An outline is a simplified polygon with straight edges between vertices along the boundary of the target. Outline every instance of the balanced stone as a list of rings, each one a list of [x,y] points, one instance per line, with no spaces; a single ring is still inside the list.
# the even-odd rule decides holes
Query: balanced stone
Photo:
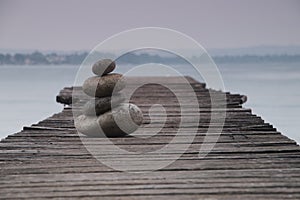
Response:
[[[124,102],[126,98],[125,97],[123,94],[117,93],[118,94],[111,96],[113,97],[105,97],[92,99],[87,102],[83,107],[83,114],[93,116],[99,116],[99,115],[104,113],[119,105],[120,103]]]
[[[123,103],[117,107],[103,114],[98,117],[92,116],[81,115],[75,119],[75,125],[77,130],[82,133],[88,136],[95,137],[102,137],[105,135],[108,137],[119,137],[134,132],[142,124],[143,118],[142,112],[137,106],[133,104]]]
[[[83,85],[83,91],[88,95],[94,97],[102,97],[111,96],[113,92],[113,91],[117,92],[125,88],[125,81],[122,75],[120,74],[112,73],[101,77],[97,76],[91,77],[86,80],[85,81]]]
[[[116,65],[115,62],[110,59],[104,59],[97,61],[92,67],[92,72],[97,75],[102,76],[111,72],[115,69]]]

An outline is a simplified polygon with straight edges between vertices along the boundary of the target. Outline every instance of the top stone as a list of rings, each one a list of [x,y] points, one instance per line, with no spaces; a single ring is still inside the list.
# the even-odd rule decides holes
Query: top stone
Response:
[[[102,76],[111,72],[115,69],[116,65],[115,62],[110,59],[104,59],[97,61],[92,67],[92,72],[97,75],[100,76]]]

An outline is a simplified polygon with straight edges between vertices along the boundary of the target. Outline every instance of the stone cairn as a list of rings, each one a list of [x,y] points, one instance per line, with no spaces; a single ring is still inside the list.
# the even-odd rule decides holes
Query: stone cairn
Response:
[[[88,136],[97,137],[101,137],[105,135],[108,137],[117,137],[124,136],[133,132],[142,124],[143,118],[142,112],[137,105],[129,103],[124,103],[126,98],[120,91],[125,88],[125,80],[121,74],[111,73],[115,68],[116,66],[115,62],[109,59],[104,59],[95,63],[92,68],[92,71],[96,76],[91,77],[86,80],[83,85],[83,92],[92,98],[83,107],[82,114],[75,119],[75,125],[78,131]]]

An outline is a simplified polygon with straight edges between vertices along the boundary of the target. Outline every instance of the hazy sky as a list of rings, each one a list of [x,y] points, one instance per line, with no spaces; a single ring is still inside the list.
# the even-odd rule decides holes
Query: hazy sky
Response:
[[[174,29],[184,33],[194,38],[206,48],[216,48],[239,47],[262,45],[300,45],[300,0],[222,0],[216,1],[184,0],[180,1],[170,0],[111,0],[107,1],[77,0],[0,0],[0,48],[19,49],[62,50],[75,50],[90,49],[112,35],[128,29],[147,26],[156,26]]]

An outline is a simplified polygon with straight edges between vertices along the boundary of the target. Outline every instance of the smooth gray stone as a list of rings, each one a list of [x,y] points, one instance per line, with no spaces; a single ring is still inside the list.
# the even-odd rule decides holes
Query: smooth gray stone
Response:
[[[104,113],[119,105],[120,103],[124,102],[126,98],[125,97],[123,94],[118,93],[118,94],[112,96],[114,97],[105,97],[92,99],[87,102],[83,107],[83,114],[91,116],[99,116],[99,115]]]
[[[119,137],[124,136],[133,132],[141,125],[143,120],[143,116],[142,112],[136,105],[124,103],[117,107],[97,117],[95,116],[90,116],[82,115],[78,116],[75,120],[75,126],[78,131],[88,136],[93,137],[105,137],[103,136],[112,137]]]
[[[97,76],[91,77],[86,80],[85,81],[82,88],[83,88],[84,93],[92,97],[102,97],[111,96],[113,92],[113,91],[118,92],[125,88],[125,81],[122,75],[116,73],[112,73],[101,77]]]
[[[92,67],[92,72],[97,75],[102,76],[111,72],[115,69],[116,65],[115,62],[110,59],[104,59],[97,61]]]

